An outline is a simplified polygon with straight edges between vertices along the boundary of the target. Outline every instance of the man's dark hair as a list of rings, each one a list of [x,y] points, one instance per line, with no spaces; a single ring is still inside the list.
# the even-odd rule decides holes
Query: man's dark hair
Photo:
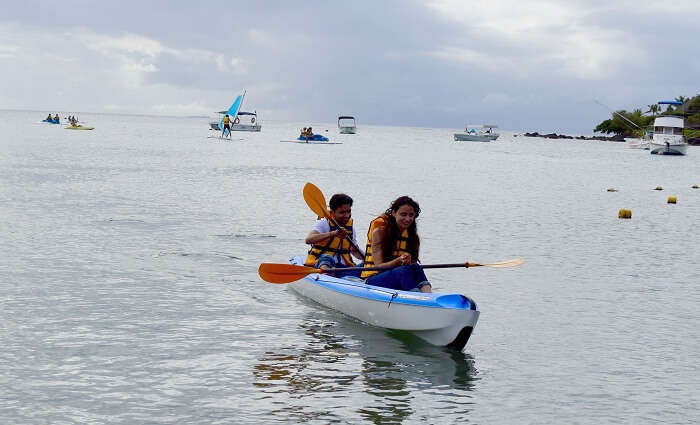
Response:
[[[353,199],[349,196],[345,194],[339,193],[341,194],[335,194],[330,198],[329,205],[330,209],[334,211],[343,205],[348,204],[352,207]]]

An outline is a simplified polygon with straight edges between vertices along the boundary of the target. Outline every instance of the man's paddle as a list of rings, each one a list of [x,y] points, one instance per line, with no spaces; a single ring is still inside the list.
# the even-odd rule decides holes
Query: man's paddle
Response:
[[[336,227],[342,227],[331,217],[326,205],[326,201],[324,196],[320,189],[308,181],[303,188],[303,195],[307,204],[313,212],[317,215],[319,219],[324,217]],[[352,235],[347,235],[347,239],[353,248],[359,252],[361,256],[365,257],[365,254],[352,239]]]
[[[311,267],[288,264],[262,263],[259,267],[259,274],[262,279],[270,283],[282,284],[289,283],[299,280],[310,274],[319,273],[328,273],[344,271],[362,270],[367,271],[392,269],[392,266],[372,267],[360,267],[332,268],[325,270]],[[423,269],[436,268],[477,267],[481,266],[499,268],[513,267],[524,263],[524,259],[514,259],[512,260],[486,264],[465,262],[464,263],[421,265]]]

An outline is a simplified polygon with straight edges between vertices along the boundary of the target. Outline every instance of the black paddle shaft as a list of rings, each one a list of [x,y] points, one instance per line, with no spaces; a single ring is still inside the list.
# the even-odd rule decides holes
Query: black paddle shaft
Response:
[[[369,271],[375,271],[386,270],[391,269],[396,267],[393,266],[380,266],[376,267],[358,267],[336,268],[330,268],[323,271],[327,273],[333,272],[348,271],[358,270]],[[471,265],[467,262],[463,263],[437,264],[421,265],[421,267],[425,269],[436,268],[454,268],[463,267],[467,268]]]
[[[352,235],[348,235],[346,238],[351,245],[355,250],[357,250],[360,255],[364,257],[366,255],[352,239]],[[334,218],[332,218],[328,213],[327,217],[336,227],[340,228],[341,226],[336,222]]]

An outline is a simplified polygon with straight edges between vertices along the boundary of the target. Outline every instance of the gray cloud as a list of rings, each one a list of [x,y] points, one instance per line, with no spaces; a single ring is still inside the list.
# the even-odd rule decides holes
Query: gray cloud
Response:
[[[631,109],[664,98],[696,94],[700,61],[694,53],[700,7],[695,1],[640,5],[629,1],[535,2],[498,1],[490,3],[438,0],[426,3],[394,1],[384,2],[355,1],[344,4],[321,1],[289,2],[134,2],[110,3],[81,1],[31,2],[9,5],[0,20],[0,107],[177,114],[205,113],[227,107],[237,92],[248,89],[247,106],[258,110],[264,119],[331,121],[339,114],[355,114],[362,123],[461,128],[465,123],[496,122],[508,129],[590,133],[593,127],[610,113],[593,102],[594,97],[614,107]]]

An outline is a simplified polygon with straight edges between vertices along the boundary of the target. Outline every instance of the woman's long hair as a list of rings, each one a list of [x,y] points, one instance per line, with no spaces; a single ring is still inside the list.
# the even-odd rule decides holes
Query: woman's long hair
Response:
[[[385,229],[385,235],[381,243],[382,258],[385,262],[390,261],[397,257],[393,254],[401,233],[395,220],[392,213],[397,211],[402,205],[409,205],[413,207],[415,214],[414,220],[407,230],[408,232],[408,238],[406,250],[410,253],[413,262],[417,262],[419,258],[420,239],[417,233],[417,227],[415,219],[417,219],[420,213],[420,208],[417,202],[407,196],[401,196],[392,202],[390,208],[385,211],[388,223]]]

